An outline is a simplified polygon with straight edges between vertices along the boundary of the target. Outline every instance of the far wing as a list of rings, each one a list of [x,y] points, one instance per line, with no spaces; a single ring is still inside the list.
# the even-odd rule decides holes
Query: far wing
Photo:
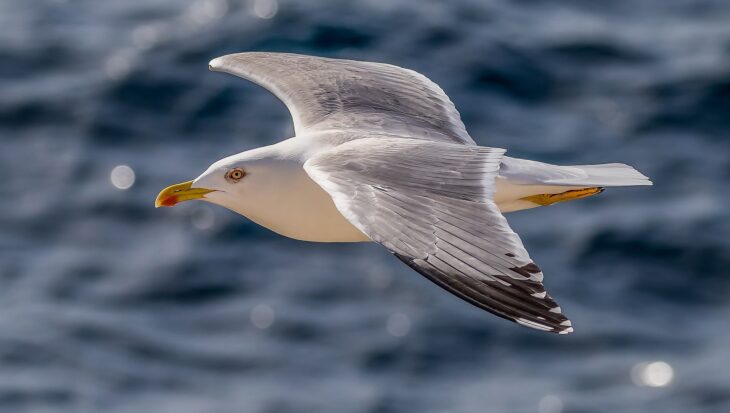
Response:
[[[440,87],[424,76],[414,71],[387,64],[336,59],[281,53],[248,52],[218,57],[210,62],[210,70],[230,73],[257,83],[270,91],[285,103],[292,115],[296,134],[300,136],[312,132],[335,130],[363,130],[412,137],[418,139],[434,140],[474,145],[474,141],[469,136],[454,105]]]
[[[493,201],[494,182],[504,150],[492,148],[393,138],[366,138],[349,142],[310,159],[304,166],[308,174],[331,195],[339,211],[355,226],[373,240],[383,245],[409,266],[446,290],[475,305],[499,316],[536,329],[560,333],[572,332],[571,324],[544,289],[542,272],[532,261],[517,234],[513,232]]]

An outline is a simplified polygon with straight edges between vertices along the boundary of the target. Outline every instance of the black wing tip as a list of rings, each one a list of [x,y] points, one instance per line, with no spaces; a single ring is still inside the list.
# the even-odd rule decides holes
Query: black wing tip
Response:
[[[537,315],[517,314],[509,308],[497,308],[488,305],[446,283],[437,276],[435,271],[416,263],[417,260],[412,257],[391,251],[395,256],[407,265],[441,287],[465,301],[499,317],[533,329],[562,335],[574,332],[571,321],[562,314],[562,309],[552,299],[546,292],[541,293],[539,297],[533,294],[533,297],[538,298],[554,305],[554,307],[547,309],[543,315]],[[539,270],[535,264],[531,263],[534,268],[530,268],[532,274]]]

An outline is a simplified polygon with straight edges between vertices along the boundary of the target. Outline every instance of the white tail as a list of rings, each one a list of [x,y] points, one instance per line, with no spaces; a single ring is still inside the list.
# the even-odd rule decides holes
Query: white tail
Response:
[[[587,176],[583,178],[568,179],[558,184],[563,185],[598,186],[602,187],[623,186],[646,185],[653,185],[649,178],[630,166],[622,163],[611,163],[609,164],[585,165],[572,166],[568,168],[577,168],[582,170]]]
[[[560,166],[528,160],[506,157],[502,161],[497,179],[494,200],[502,212],[508,212],[532,208],[594,195],[601,192],[601,188],[607,187],[646,185],[652,185],[650,179],[630,166],[618,163],[590,165]]]
[[[618,163],[591,165],[560,166],[528,160],[506,157],[502,161],[499,176],[504,178],[515,184],[586,187],[601,187],[647,185],[653,185],[648,177],[642,174],[629,165]]]

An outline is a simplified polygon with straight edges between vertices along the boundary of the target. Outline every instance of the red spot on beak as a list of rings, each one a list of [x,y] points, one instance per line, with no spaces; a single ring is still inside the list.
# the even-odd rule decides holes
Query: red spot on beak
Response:
[[[162,190],[155,199],[155,207],[171,207],[181,202],[184,202],[190,200],[202,199],[206,193],[214,192],[214,190],[203,188],[192,188],[192,181],[190,181],[172,185]]]
[[[161,206],[170,207],[171,207],[178,203],[178,199],[176,196],[172,195],[172,196],[165,197],[160,203]]]

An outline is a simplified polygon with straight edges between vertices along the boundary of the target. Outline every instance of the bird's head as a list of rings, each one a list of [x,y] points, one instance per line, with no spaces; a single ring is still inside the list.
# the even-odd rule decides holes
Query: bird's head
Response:
[[[171,207],[182,202],[192,200],[202,200],[223,206],[243,214],[247,204],[267,191],[276,172],[278,160],[272,158],[260,149],[245,152],[222,159],[214,163],[204,172],[193,180],[169,186],[160,192],[155,201],[155,207]]]

